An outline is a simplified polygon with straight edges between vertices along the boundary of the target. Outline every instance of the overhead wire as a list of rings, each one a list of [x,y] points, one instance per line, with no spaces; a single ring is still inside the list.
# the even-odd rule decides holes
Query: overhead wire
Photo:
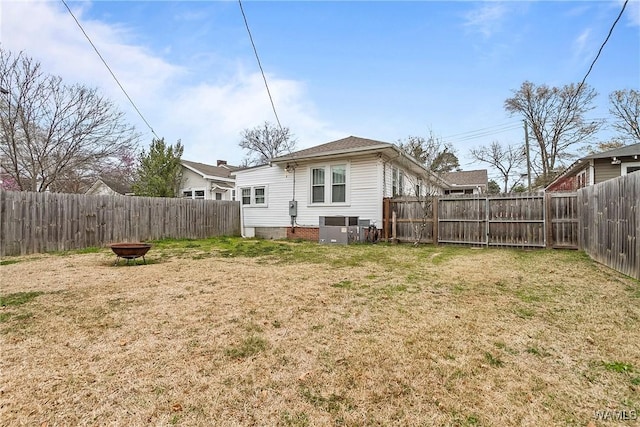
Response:
[[[269,88],[265,74],[258,54],[256,46],[251,33],[241,0],[238,0],[239,5],[243,18],[248,35],[259,67],[266,89],[272,108],[275,118],[280,130],[283,131],[283,128],[276,110],[275,104]]]
[[[512,122],[500,124],[474,130],[470,131],[467,131],[456,134],[449,135],[443,138],[454,138],[469,134],[473,134],[484,131],[488,131],[493,129],[511,126],[518,124],[519,126],[520,122],[518,121],[512,121]]]
[[[520,127],[520,125],[514,125],[506,124],[504,125],[498,125],[476,130],[448,136],[441,139],[446,142],[453,140],[457,142],[461,142],[466,141],[480,137],[492,135],[492,134],[505,132],[510,130],[514,130]],[[589,68],[578,87],[576,91],[576,96],[579,94],[586,81],[586,80],[593,69],[604,48],[611,36],[615,27],[621,18],[629,0],[625,0],[625,1],[617,17],[610,28],[606,37],[599,49]]]
[[[456,134],[442,138],[443,142],[448,142],[452,140],[458,142],[468,141],[479,137],[488,136],[496,133],[500,133],[520,128],[520,123],[511,125],[508,124],[492,126],[487,128]],[[617,17],[610,28],[606,37],[599,49],[589,68],[578,87],[575,96],[579,94],[587,79],[599,58],[604,48],[611,36],[615,27],[621,18],[627,5],[629,0],[625,0],[625,1]],[[600,119],[592,119],[596,121]]]
[[[576,97],[584,85],[595,64],[599,58],[613,31],[616,25],[622,16],[627,5],[629,0],[625,0],[625,1],[620,12],[609,30],[608,34],[600,47],[596,56],[592,62],[587,72],[578,87],[576,93]]]
[[[129,95],[108,64],[97,48],[72,11],[65,0],[61,0],[64,5],[82,32],[97,54],[120,88],[135,110],[149,129],[154,136],[158,139],[160,139],[152,127]]]
[[[520,122],[516,122],[507,125],[491,127],[491,128],[480,129],[459,134],[460,136],[453,135],[441,138],[443,142],[447,143],[448,142],[463,142],[472,140],[483,137],[490,136],[496,134],[502,133],[522,128]]]

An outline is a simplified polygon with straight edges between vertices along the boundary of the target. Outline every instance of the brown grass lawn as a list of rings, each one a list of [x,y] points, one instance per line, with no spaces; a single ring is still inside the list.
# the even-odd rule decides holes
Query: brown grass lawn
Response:
[[[1,267],[0,342],[1,347],[0,424],[10,426],[102,425],[269,426],[367,425],[490,426],[638,425],[640,414],[640,283],[593,262],[580,252],[374,245],[335,247],[298,243],[214,239],[205,241],[157,242],[148,255],[149,265],[113,265],[115,257],[107,248],[86,253],[51,254],[3,259]],[[629,418],[623,422],[595,419],[599,416]]]

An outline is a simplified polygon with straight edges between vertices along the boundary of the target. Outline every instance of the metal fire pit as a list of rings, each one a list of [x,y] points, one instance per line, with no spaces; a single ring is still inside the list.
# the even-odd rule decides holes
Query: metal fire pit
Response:
[[[153,245],[145,243],[115,243],[108,246],[112,249],[112,250],[117,256],[116,260],[114,264],[116,266],[121,258],[126,259],[128,265],[130,260],[133,260],[135,264],[135,259],[142,257],[143,263],[146,264],[145,255]]]

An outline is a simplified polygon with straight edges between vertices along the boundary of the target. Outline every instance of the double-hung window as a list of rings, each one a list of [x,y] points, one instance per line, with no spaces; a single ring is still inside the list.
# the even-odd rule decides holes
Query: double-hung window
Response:
[[[181,193],[183,198],[192,199],[205,199],[205,190],[185,190]]]
[[[404,186],[404,173],[399,169],[393,166],[392,171],[392,193],[393,197],[399,196],[403,196]]]
[[[325,199],[325,168],[324,167],[320,168],[312,168],[312,194],[311,203],[324,203]]]
[[[345,165],[337,165],[331,166],[332,178],[332,187],[331,191],[332,195],[331,203],[342,203],[346,202],[346,169]]]
[[[243,188],[241,189],[242,199],[242,205],[250,205],[251,203],[251,188]]]
[[[265,187],[255,187],[254,190],[254,204],[260,205],[264,205],[266,200],[266,196]]]
[[[332,164],[328,165],[316,166],[310,169],[310,204],[343,204],[348,202],[348,164]]]
[[[242,205],[249,206],[256,206],[267,207],[267,186],[256,186],[254,187],[245,187],[241,188],[241,199]]]

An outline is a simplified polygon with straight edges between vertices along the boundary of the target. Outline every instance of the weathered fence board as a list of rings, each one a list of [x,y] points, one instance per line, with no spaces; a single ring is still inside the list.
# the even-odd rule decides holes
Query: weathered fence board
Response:
[[[403,242],[409,241],[414,242],[419,234],[421,243],[448,243],[493,246],[578,248],[578,225],[576,193],[560,193],[555,195],[530,194],[508,195],[492,195],[438,196],[427,201],[414,198],[384,199],[384,237],[391,237],[387,229],[391,227],[390,213],[396,212],[396,240]],[[427,211],[423,212],[417,205],[427,206]],[[421,223],[424,230],[417,234]]]
[[[578,190],[577,205],[580,212],[579,240],[581,248],[595,260],[634,278],[640,279],[640,173],[637,172]]]
[[[93,196],[73,194],[50,193],[13,192],[0,190],[0,256],[15,255],[103,246],[113,242],[156,240],[164,238],[204,238],[222,235],[240,235],[240,215],[239,202],[225,201],[117,196]]]

